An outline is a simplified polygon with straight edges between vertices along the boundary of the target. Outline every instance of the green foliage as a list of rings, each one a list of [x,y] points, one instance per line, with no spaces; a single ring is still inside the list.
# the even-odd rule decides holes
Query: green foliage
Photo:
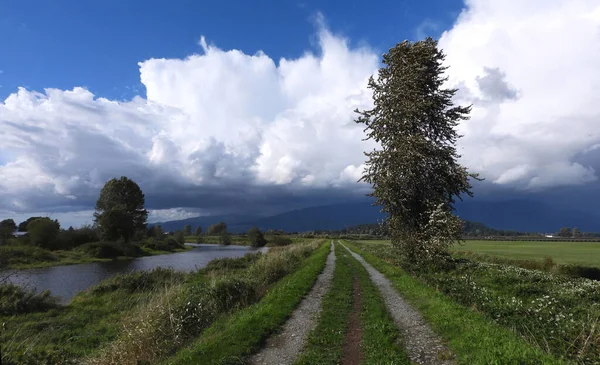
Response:
[[[582,238],[583,236],[582,232],[576,227],[574,227],[572,231],[572,237],[575,238]]]
[[[153,290],[158,289],[167,285],[171,285],[184,282],[188,275],[184,273],[159,267],[149,271],[142,271],[116,275],[103,281],[89,290],[95,294],[110,292],[118,290],[122,290],[128,293],[133,293]]]
[[[464,194],[471,196],[469,177],[477,178],[459,164],[455,144],[459,136],[455,130],[459,122],[468,118],[470,107],[453,106],[452,99],[457,90],[443,89],[444,55],[437,47],[437,42],[429,38],[413,43],[406,41],[398,44],[383,56],[384,67],[380,69],[376,78],[371,77],[368,84],[373,93],[374,109],[361,111],[356,122],[364,124],[367,137],[380,145],[381,149],[368,152],[365,172],[361,180],[373,185],[373,191],[370,195],[376,197],[376,204],[382,206],[382,211],[389,214],[388,222],[393,244],[398,247],[405,261],[418,265],[427,262],[443,262],[447,257],[446,251],[450,244],[460,239],[462,232],[460,220],[452,214],[454,197]]]
[[[195,235],[198,236],[200,236],[202,234],[202,230],[201,226],[198,226],[195,231]]]
[[[145,204],[145,198],[143,193],[139,186],[133,181],[123,176],[118,180],[114,178],[107,182],[102,189],[96,205],[96,211],[94,215],[95,223],[100,227],[102,234],[102,238],[106,240],[115,240],[122,239],[129,241],[138,230],[145,230],[148,213],[144,206]]]
[[[187,347],[165,362],[169,364],[225,364],[242,363],[249,354],[258,349],[264,339],[277,330],[289,317],[292,312],[312,286],[314,281],[325,265],[326,257],[329,251],[329,245],[322,245],[314,255],[302,262],[301,266],[297,260],[308,256],[303,252],[307,249],[312,253],[316,247],[312,245],[296,245],[280,250],[274,249],[262,257],[256,264],[262,265],[271,257],[288,256],[288,260],[276,259],[280,264],[287,265],[286,262],[295,264],[284,271],[280,271],[286,274],[293,272],[273,286],[269,286],[268,293],[265,287],[261,288],[260,293],[267,293],[259,302],[234,313],[229,316],[223,316],[202,333],[192,345]],[[255,274],[260,273],[260,269],[252,269],[257,265],[253,265],[248,274],[250,278]],[[266,278],[260,278],[256,281],[271,284],[275,281],[262,281]],[[307,248],[297,248],[298,246],[307,246]],[[279,280],[281,277],[271,279]]]
[[[171,252],[175,250],[182,249],[185,247],[184,244],[181,243],[174,237],[163,238],[161,239],[151,237],[144,244],[144,246],[150,249],[158,251],[164,251]]]
[[[207,271],[224,270],[240,269],[247,268],[261,257],[263,253],[258,252],[254,253],[249,253],[239,258],[223,258],[211,260],[204,269]]]
[[[140,256],[141,250],[139,246],[123,241],[119,241],[115,242],[93,242],[87,243],[76,248],[79,251],[90,257],[97,258],[106,258],[129,257],[133,257]]]
[[[48,249],[58,249],[58,240],[60,232],[60,226],[57,220],[54,221],[47,217],[32,220],[27,226],[29,242],[36,246]]]
[[[57,262],[60,258],[49,250],[34,246],[19,244],[13,244],[14,240],[7,245],[0,245],[0,269],[17,266],[35,264],[43,262]]]
[[[123,324],[124,330],[119,339],[104,349],[98,358],[91,360],[95,364],[157,363],[163,358],[183,346],[206,329],[217,318],[258,301],[266,292],[270,285],[298,268],[305,257],[316,249],[318,245],[303,245],[303,248],[294,247],[259,256],[247,270],[230,274],[222,271],[212,276],[213,280],[193,280],[181,286],[175,286],[167,290],[164,295],[155,298],[146,306],[142,307]],[[272,276],[272,272],[266,273],[262,270],[254,268],[259,264],[261,268],[273,266],[272,260],[283,266],[278,272],[281,276]]]
[[[192,234],[192,229],[191,225],[185,225],[183,229],[183,234],[186,236],[191,236]]]
[[[290,238],[286,237],[278,236],[274,236],[276,237],[272,237],[269,241],[269,244],[272,246],[286,246],[293,243],[293,242]]]
[[[71,227],[67,230],[61,230],[58,238],[57,249],[68,250],[86,243],[91,242],[97,242],[100,238],[96,229],[95,229],[90,226],[84,226],[78,229],[74,229]]]
[[[2,364],[79,364],[89,357],[102,346],[117,338],[123,327],[123,323],[133,308],[145,305],[149,299],[157,295],[162,289],[159,284],[155,290],[130,292],[123,290],[106,291],[101,293],[85,292],[79,294],[67,305],[58,307],[45,312],[24,313],[17,315],[0,317],[3,327],[0,333],[0,344],[2,344]]]
[[[208,229],[207,230],[207,235],[218,235],[224,232],[226,232],[227,228],[227,227],[226,223],[222,222],[219,222],[213,225],[210,225]]]
[[[225,245],[230,245],[232,242],[231,235],[226,231],[221,231],[219,234],[219,243]]]
[[[55,308],[59,307],[58,302],[58,298],[51,296],[49,291],[45,291],[39,294],[38,294],[32,289],[28,289],[9,283],[0,284],[0,315],[13,315],[25,313],[29,313],[46,311]]]
[[[0,243],[3,243],[13,236],[13,235],[17,228],[16,224],[13,219],[6,219],[1,221],[0,222]]]
[[[147,232],[147,236],[156,238],[160,240],[164,238],[164,230],[163,230],[161,225],[156,225],[149,228],[148,228]]]
[[[531,235],[531,233],[522,232],[506,230],[498,230],[487,226],[479,222],[463,221],[463,234],[468,237],[473,236],[520,236]]]
[[[250,239],[251,246],[256,247],[264,247],[267,242],[262,232],[256,227],[253,227],[248,230],[247,234],[249,241]]]
[[[560,237],[572,237],[573,235],[571,228],[567,227],[561,227],[557,235]]]
[[[184,232],[178,231],[174,236],[175,241],[182,247],[184,246],[185,242],[185,230]],[[191,227],[190,230],[191,232]]]
[[[23,232],[27,232],[27,227],[29,223],[37,219],[43,218],[45,217],[31,217],[26,220],[27,221],[21,222],[18,226],[18,231]]]

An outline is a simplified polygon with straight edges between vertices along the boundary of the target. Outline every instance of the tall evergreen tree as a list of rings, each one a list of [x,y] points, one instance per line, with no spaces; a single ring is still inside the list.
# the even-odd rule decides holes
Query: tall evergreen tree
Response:
[[[408,264],[439,263],[447,258],[447,248],[454,242],[460,240],[462,229],[461,221],[452,214],[455,198],[465,194],[472,197],[470,178],[478,179],[477,175],[471,174],[457,162],[459,157],[455,145],[459,137],[455,129],[459,122],[468,119],[471,107],[453,106],[452,98],[458,90],[442,88],[446,79],[443,75],[446,68],[443,64],[445,56],[437,47],[437,41],[429,38],[415,43],[405,41],[398,44],[383,56],[383,66],[378,72],[377,77],[371,77],[368,84],[373,93],[374,108],[370,110],[356,111],[360,115],[355,122],[364,124],[367,138],[376,142],[381,147],[365,154],[368,158],[362,180],[373,185],[372,195],[387,214],[392,243]]]

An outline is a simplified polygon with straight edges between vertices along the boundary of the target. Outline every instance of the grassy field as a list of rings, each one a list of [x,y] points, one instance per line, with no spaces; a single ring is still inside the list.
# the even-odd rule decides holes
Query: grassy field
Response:
[[[468,240],[463,244],[452,247],[454,251],[470,251],[474,253],[485,254],[509,259],[530,260],[538,261],[546,257],[551,257],[556,263],[577,265],[595,267],[600,267],[600,242],[551,242],[529,241],[490,241]]]
[[[562,242],[522,241],[498,241],[476,240],[466,240],[462,244],[453,246],[452,250],[457,253],[464,252],[469,252],[486,255],[515,260],[524,260],[541,261],[545,258],[550,257],[555,262],[561,264],[568,264],[600,268],[600,242]],[[389,240],[372,240],[364,242],[379,243],[389,243]]]

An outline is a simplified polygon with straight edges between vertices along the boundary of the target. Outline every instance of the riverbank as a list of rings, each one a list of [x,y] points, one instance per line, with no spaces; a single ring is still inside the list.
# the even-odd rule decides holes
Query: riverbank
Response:
[[[123,364],[143,362],[153,363],[173,353],[196,337],[216,319],[244,308],[258,301],[270,291],[271,287],[289,274],[306,267],[321,266],[327,247],[323,248],[322,241],[312,241],[269,250],[267,253],[251,253],[241,258],[212,260],[206,267],[190,273],[182,273],[171,270],[159,269],[115,276],[78,295],[66,306],[57,305],[32,307],[25,313],[6,313],[16,306],[9,303],[3,303],[0,320],[4,325],[0,338],[2,346],[2,363],[88,363],[101,364],[118,363]],[[309,287],[313,279],[307,281]]]
[[[140,245],[133,249],[129,255],[117,255],[113,257],[94,257],[94,253],[89,250],[78,249],[53,251],[32,246],[24,245],[6,245],[0,247],[0,279],[2,274],[1,271],[19,270],[51,267],[65,265],[72,265],[96,262],[109,262],[115,260],[130,260],[136,258],[148,256],[169,254],[191,250],[192,246],[185,246],[168,250],[158,250]]]
[[[283,235],[265,235],[266,242],[267,242],[265,246],[270,247],[285,246],[293,243],[297,243],[307,240],[304,238],[295,237]],[[207,244],[221,244],[220,237],[218,236],[201,235],[200,237],[196,236],[186,236],[185,238],[186,242],[202,243]],[[242,234],[242,235],[230,235],[231,244],[236,245],[247,246],[251,246],[251,241],[247,236]]]

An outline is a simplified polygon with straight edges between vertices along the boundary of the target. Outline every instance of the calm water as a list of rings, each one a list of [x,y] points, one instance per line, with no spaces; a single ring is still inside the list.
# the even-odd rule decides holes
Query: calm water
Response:
[[[37,291],[50,290],[52,294],[61,297],[62,301],[66,303],[77,293],[97,284],[101,281],[114,275],[133,271],[150,270],[158,267],[171,268],[181,271],[192,271],[206,266],[208,262],[216,258],[231,257],[240,257],[250,252],[265,252],[268,248],[254,248],[246,246],[225,246],[205,244],[195,245],[193,249],[185,252],[137,258],[130,260],[123,260],[51,267],[16,271],[16,275],[10,276],[10,281],[16,284],[34,287]]]

